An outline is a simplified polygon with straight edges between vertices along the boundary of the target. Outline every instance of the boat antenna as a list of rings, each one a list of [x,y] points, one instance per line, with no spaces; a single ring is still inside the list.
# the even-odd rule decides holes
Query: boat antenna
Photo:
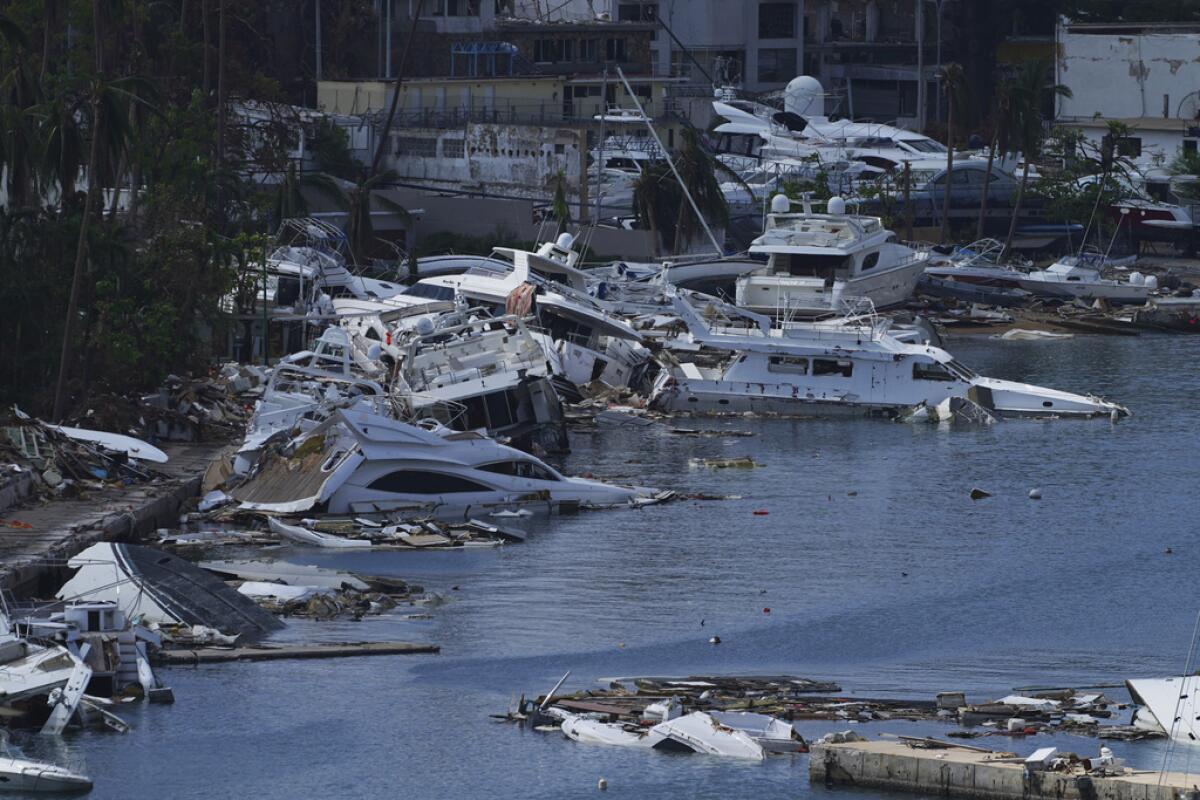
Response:
[[[663,144],[650,118],[646,113],[621,68],[617,65],[616,70],[622,82],[628,95],[634,103],[639,113],[644,120],[659,149],[663,154],[670,168],[682,190],[693,212],[696,216],[715,249],[715,254],[720,257],[723,253],[721,246],[714,235],[685,182],[680,175],[672,157]]]

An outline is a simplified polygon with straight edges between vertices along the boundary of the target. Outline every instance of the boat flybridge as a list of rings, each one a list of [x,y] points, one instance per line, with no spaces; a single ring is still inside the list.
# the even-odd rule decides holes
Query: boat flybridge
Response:
[[[709,300],[706,315],[726,317],[721,325],[709,322],[697,312],[683,293],[675,294],[675,308],[697,344],[731,354],[720,368],[706,368],[693,363],[675,363],[660,373],[649,399],[650,407],[667,412],[722,413],[758,412],[808,416],[871,416],[898,417],[918,407],[932,409],[953,398],[970,400],[996,417],[1082,417],[1126,415],[1127,409],[1102,399],[978,375],[940,347],[902,342],[887,332],[888,320],[868,316],[837,326],[814,323],[795,323],[775,328],[768,317]]]
[[[764,232],[751,243],[750,253],[768,255],[767,265],[736,280],[736,305],[756,312],[785,316],[814,316],[841,312],[848,303],[866,299],[877,309],[898,305],[909,299],[927,264],[930,253],[901,244],[877,217],[847,214],[844,199],[835,196],[828,201],[826,214],[814,214],[808,201],[803,201],[803,213],[792,213],[792,200],[781,194],[773,197]]]
[[[720,139],[719,150],[732,155],[751,156],[762,161],[818,159],[823,162],[858,161],[880,169],[893,170],[905,162],[946,155],[946,147],[928,136],[891,125],[831,119],[824,114],[824,89],[818,80],[810,76],[797,76],[784,89],[784,111],[755,102],[736,99],[730,90],[721,89],[712,105],[716,116],[725,119],[713,131]]]
[[[494,249],[492,256],[479,262],[462,274],[423,278],[404,293],[416,302],[462,298],[471,304],[486,307],[497,315],[514,313],[535,318],[530,329],[543,345],[555,373],[578,387],[597,380],[615,388],[627,386],[644,360],[640,347],[641,335],[617,316],[604,302],[588,295],[588,274],[577,268],[579,253],[572,249],[574,238],[565,232],[555,241],[542,244],[536,252],[504,247]]]

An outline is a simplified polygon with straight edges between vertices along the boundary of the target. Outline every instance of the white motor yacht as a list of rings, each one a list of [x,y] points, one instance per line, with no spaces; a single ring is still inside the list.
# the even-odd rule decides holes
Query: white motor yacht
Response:
[[[934,407],[950,398],[967,398],[997,417],[1106,416],[1127,414],[1127,409],[1102,399],[977,375],[940,347],[902,342],[887,333],[884,322],[865,317],[856,324],[831,325],[794,323],[785,327],[772,327],[769,318],[720,304],[728,316],[725,326],[709,325],[680,293],[675,299],[676,308],[696,343],[731,354],[719,368],[705,368],[689,362],[671,364],[659,374],[649,400],[650,406],[661,411],[707,413],[760,412],[807,416],[897,416],[914,406]],[[718,304],[709,301],[710,316]]]
[[[426,324],[402,334],[395,344],[399,352],[399,367],[393,389],[398,402],[408,407],[404,417],[415,420],[433,418],[457,430],[483,429],[492,437],[504,437],[522,449],[531,449],[535,444],[548,451],[564,452],[569,450],[561,404],[550,380],[551,371],[544,350],[518,317],[511,315],[493,318],[476,308],[471,319],[458,320],[449,315],[444,319],[452,324]]]
[[[805,201],[803,213],[791,213],[791,200],[782,194],[773,198],[764,233],[751,243],[750,253],[768,255],[767,265],[738,279],[736,286],[736,305],[756,312],[784,316],[813,316],[842,312],[848,302],[866,299],[878,310],[905,302],[911,295],[927,264],[929,254],[900,243],[894,233],[885,228],[880,218],[847,214],[844,201],[836,196],[828,201],[827,214],[815,214]]]
[[[1017,282],[1021,288],[1039,296],[1066,299],[1080,299],[1088,301],[1102,299],[1112,304],[1142,304],[1157,291],[1157,278],[1134,271],[1124,280],[1103,278],[1101,271],[1105,266],[1116,266],[1123,262],[1108,261],[1101,253],[1084,252],[1079,254],[1062,258],[1043,270],[1035,270],[1021,277]]]
[[[628,385],[647,354],[638,344],[642,336],[617,316],[602,302],[588,295],[588,275],[575,267],[580,256],[572,249],[574,238],[564,232],[555,242],[545,243],[535,252],[509,248],[495,248],[492,259],[484,260],[461,275],[424,278],[405,292],[424,301],[462,298],[471,304],[483,306],[498,314],[511,313],[533,317],[530,327],[543,344],[555,373],[578,387],[597,380],[617,389]],[[495,268],[496,256],[509,266],[503,272]]]
[[[293,457],[265,458],[261,471],[232,492],[244,509],[281,512],[305,511],[321,505],[332,514],[361,514],[402,510],[420,510],[447,517],[467,516],[491,509],[525,505],[550,510],[568,506],[599,508],[632,505],[653,500],[659,495],[652,489],[619,486],[580,478],[566,477],[532,455],[501,444],[476,431],[456,431],[430,419],[416,425],[358,409],[336,409],[328,419],[295,444]]]

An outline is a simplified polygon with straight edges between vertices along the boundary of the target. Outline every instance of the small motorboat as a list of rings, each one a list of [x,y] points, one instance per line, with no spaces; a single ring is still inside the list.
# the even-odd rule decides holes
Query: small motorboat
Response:
[[[1111,261],[1102,254],[1085,252],[1079,255],[1062,258],[1044,270],[1034,270],[1016,281],[1021,288],[1039,296],[1056,298],[1092,300],[1101,299],[1113,304],[1143,304],[1157,289],[1157,278],[1134,271],[1124,280],[1102,278],[1101,269],[1106,266],[1117,266],[1120,262]]]
[[[13,757],[0,757],[0,792],[66,793],[90,791],[93,787],[91,779],[86,776],[49,763]]]

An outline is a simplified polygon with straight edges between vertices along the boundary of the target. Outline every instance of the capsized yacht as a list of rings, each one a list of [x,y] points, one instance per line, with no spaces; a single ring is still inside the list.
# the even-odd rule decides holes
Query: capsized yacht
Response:
[[[749,253],[768,255],[767,265],[736,280],[736,305],[756,312],[784,316],[814,316],[842,312],[848,303],[866,299],[877,309],[898,305],[909,299],[928,262],[928,252],[899,243],[895,234],[885,228],[880,218],[848,214],[842,198],[830,198],[825,214],[814,213],[806,200],[802,213],[792,213],[790,198],[778,194],[772,199],[764,233],[752,242]]]
[[[903,342],[886,333],[887,322],[871,317],[837,326],[797,323],[773,328],[769,318],[719,303],[726,316],[723,325],[707,322],[680,292],[675,299],[676,308],[696,343],[731,354],[720,367],[712,368],[686,362],[667,363],[655,382],[648,405],[661,411],[707,413],[756,412],[811,416],[896,416],[917,405],[933,407],[950,398],[967,398],[997,417],[1081,417],[1127,415],[1127,409],[1099,398],[980,376],[938,347]],[[710,300],[708,313],[715,317],[718,304]]]

